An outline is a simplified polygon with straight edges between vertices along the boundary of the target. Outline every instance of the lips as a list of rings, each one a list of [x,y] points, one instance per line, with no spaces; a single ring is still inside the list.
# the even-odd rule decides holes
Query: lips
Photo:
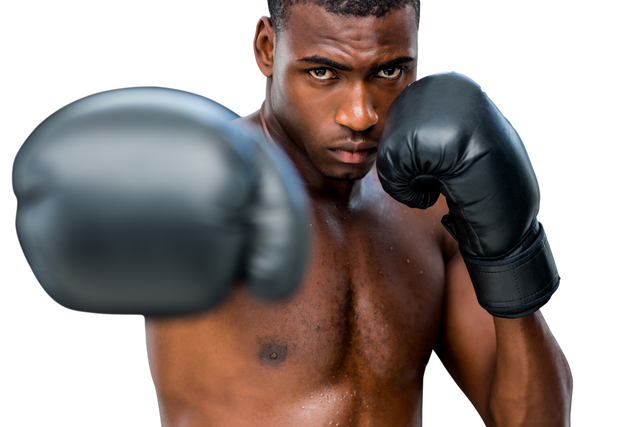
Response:
[[[343,163],[354,164],[358,164],[364,162],[377,153],[377,147],[373,147],[371,148],[354,150],[356,149],[338,148],[334,148],[328,149],[337,159]]]

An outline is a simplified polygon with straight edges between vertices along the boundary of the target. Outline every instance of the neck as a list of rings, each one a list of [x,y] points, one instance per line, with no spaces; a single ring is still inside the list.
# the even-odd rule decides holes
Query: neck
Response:
[[[362,180],[338,180],[323,175],[310,160],[305,152],[296,145],[286,133],[271,110],[267,97],[259,112],[259,122],[268,141],[281,147],[293,162],[299,173],[310,197],[316,202],[323,202],[330,203],[338,207],[349,208],[358,199],[361,194]]]

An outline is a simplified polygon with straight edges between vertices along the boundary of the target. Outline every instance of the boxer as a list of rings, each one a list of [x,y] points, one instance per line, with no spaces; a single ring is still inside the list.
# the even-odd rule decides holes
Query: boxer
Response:
[[[254,55],[267,81],[266,99],[259,110],[235,123],[259,129],[272,146],[283,150],[296,167],[309,199],[311,245],[309,262],[298,288],[283,299],[272,300],[255,293],[241,274],[219,305],[193,314],[145,316],[149,361],[164,426],[422,426],[422,393],[424,369],[434,351],[488,426],[568,426],[573,378],[565,358],[539,310],[558,288],[559,278],[543,226],[536,221],[539,199],[536,177],[517,133],[473,81],[456,74],[435,75],[416,82],[419,0],[369,1],[269,0],[271,17],[258,20],[254,41]]]
[[[399,2],[382,17],[339,15],[326,6],[334,2],[299,2],[282,8],[270,1],[270,14],[257,19],[251,43],[252,58],[265,83],[263,102],[258,110],[237,120],[258,129],[287,153],[302,177],[311,202],[312,252],[306,274],[296,294],[275,304],[263,303],[240,286],[221,306],[200,317],[145,320],[149,362],[163,421],[171,425],[277,426],[421,426],[421,398],[426,367],[434,357],[440,361],[486,426],[528,425],[564,426],[569,424],[572,385],[570,369],[540,310],[515,318],[495,316],[489,313],[509,315],[509,303],[500,300],[480,306],[465,260],[481,267],[484,258],[497,258],[520,244],[540,243],[541,224],[531,227],[539,207],[535,172],[521,151],[513,168],[494,175],[490,169],[509,157],[494,157],[491,164],[470,167],[459,158],[474,147],[437,140],[447,152],[433,161],[447,188],[448,175],[468,185],[469,204],[478,203],[478,214],[492,220],[469,218],[483,236],[466,248],[463,209],[431,190],[428,210],[416,209],[409,196],[397,202],[398,190],[389,195],[379,179],[380,146],[386,119],[391,104],[410,84],[417,85],[419,59],[417,13],[414,2]],[[405,155],[386,146],[385,179],[390,188],[415,176],[436,173],[419,170],[436,150],[417,160],[419,153]],[[451,100],[447,125],[465,132],[473,131],[468,115],[456,116],[457,103],[473,110],[482,97],[475,85],[465,81],[449,93],[461,99]],[[421,118],[439,110],[436,105],[420,106],[432,92],[419,90],[402,108],[402,114],[416,113],[393,125],[398,133],[411,134]],[[538,286],[559,285],[555,265]],[[481,120],[491,119],[506,131],[514,131],[490,110]],[[387,145],[411,146],[406,137],[397,136]],[[489,300],[501,291],[482,281]],[[499,196],[505,175],[515,182]],[[525,186],[526,198],[512,194],[518,185]],[[392,177],[392,169],[404,170],[408,176]],[[447,100],[448,92],[434,90],[439,100]],[[441,220],[447,214],[452,226],[445,228]],[[346,2],[363,4],[364,11],[376,2]],[[457,242],[448,230],[460,230]],[[538,296],[549,297],[547,287]],[[274,29],[271,14],[280,25]],[[514,211],[523,202],[522,212]]]

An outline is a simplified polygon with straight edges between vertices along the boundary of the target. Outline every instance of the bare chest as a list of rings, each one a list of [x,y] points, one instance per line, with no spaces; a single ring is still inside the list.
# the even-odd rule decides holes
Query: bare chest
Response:
[[[147,344],[153,376],[163,407],[176,402],[187,406],[179,411],[205,408],[211,420],[229,419],[231,425],[267,425],[328,425],[332,422],[348,425],[419,425],[421,393],[424,368],[432,351],[439,330],[444,290],[445,269],[440,242],[442,234],[439,223],[441,212],[414,211],[394,203],[381,203],[373,197],[371,206],[350,218],[340,218],[316,210],[310,224],[313,237],[313,247],[306,274],[298,290],[285,300],[270,302],[253,297],[242,285],[235,289],[223,305],[196,317],[147,322]]]
[[[421,376],[433,348],[439,327],[444,281],[444,264],[436,234],[424,227],[412,227],[411,216],[399,212],[372,212],[365,217],[342,221],[316,213],[311,224],[314,246],[304,281],[297,292],[286,301],[270,304],[245,302],[239,325],[249,339],[253,340],[253,353],[264,368],[287,371],[294,378],[310,382],[324,381],[331,382],[339,381],[377,383],[412,381]]]

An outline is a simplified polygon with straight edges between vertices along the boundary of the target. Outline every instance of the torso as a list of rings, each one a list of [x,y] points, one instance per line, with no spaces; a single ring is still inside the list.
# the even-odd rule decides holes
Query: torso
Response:
[[[355,426],[420,426],[423,373],[438,335],[444,291],[445,258],[443,254],[445,235],[439,219],[447,210],[441,199],[436,206],[425,211],[409,209],[385,195],[373,170],[363,181],[361,203],[346,209],[314,202],[311,214],[313,248],[304,280],[294,295],[276,303],[260,300],[238,285],[223,304],[203,314],[179,318],[147,320],[147,343],[152,374],[156,387],[164,426]]]

